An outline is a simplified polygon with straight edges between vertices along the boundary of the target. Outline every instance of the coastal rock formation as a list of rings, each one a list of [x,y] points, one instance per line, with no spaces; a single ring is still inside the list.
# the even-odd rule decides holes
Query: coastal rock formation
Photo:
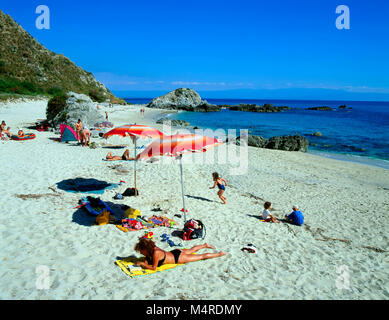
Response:
[[[304,137],[298,135],[292,136],[277,136],[273,137],[268,140],[260,136],[248,135],[247,140],[248,146],[263,148],[280,150],[289,151],[297,151],[306,152],[309,145],[309,141]],[[227,142],[234,142],[238,145],[243,145],[243,140],[240,136],[236,140],[232,141],[225,140]]]
[[[186,121],[182,120],[171,119],[167,118],[162,118],[156,121],[157,124],[165,124],[163,123],[170,124],[171,126],[180,127],[185,127],[190,126],[190,123]]]
[[[73,126],[80,118],[83,123],[84,127],[91,128],[94,124],[105,120],[104,116],[97,110],[95,103],[87,95],[74,93],[75,92],[68,92],[65,96],[59,97],[55,97],[49,101],[46,113],[47,119],[51,121],[54,126],[57,127],[62,123]]]
[[[266,146],[267,149],[273,149],[289,151],[299,151],[306,152],[308,148],[309,143],[307,139],[304,137],[297,135],[293,136],[284,136],[278,137],[278,136],[270,138]]]
[[[185,88],[179,88],[164,95],[156,98],[151,101],[147,106],[148,108],[169,109],[188,111],[208,112],[215,111],[219,111],[220,107],[210,104],[206,100],[202,100],[199,94],[195,91],[191,89]]]
[[[309,110],[324,111],[330,111],[334,110],[330,107],[326,106],[321,106],[319,107],[311,107],[306,109]]]
[[[254,104],[239,104],[235,106],[223,106],[229,108],[229,110],[237,111],[256,112],[280,112],[286,110],[290,110],[291,108],[287,106],[284,106],[276,107],[271,104],[258,105]]]
[[[248,135],[247,138],[248,147],[249,146],[261,148],[265,148],[268,142],[268,140],[260,136],[250,135]],[[239,145],[240,145],[245,142],[241,141],[241,137],[238,137],[236,140],[236,144]]]

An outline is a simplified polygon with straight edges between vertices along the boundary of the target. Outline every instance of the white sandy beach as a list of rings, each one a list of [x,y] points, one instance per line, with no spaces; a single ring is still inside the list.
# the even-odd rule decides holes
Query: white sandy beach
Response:
[[[389,170],[376,167],[324,158],[305,153],[249,148],[247,173],[243,175],[230,175],[230,169],[238,164],[205,164],[191,163],[192,155],[184,156],[184,176],[188,216],[203,221],[207,231],[205,241],[228,253],[225,257],[191,263],[151,275],[130,278],[115,263],[118,257],[138,255],[133,248],[143,231],[123,233],[113,225],[91,226],[94,218],[89,216],[84,209],[74,209],[83,194],[71,193],[58,189],[56,184],[66,179],[93,178],[115,184],[124,179],[127,184],[105,192],[100,199],[114,204],[119,216],[119,205],[125,204],[141,210],[143,217],[158,213],[151,210],[161,208],[163,213],[179,222],[181,228],[183,220],[176,217],[182,206],[179,164],[173,159],[151,163],[138,164],[137,185],[141,195],[120,200],[112,199],[115,194],[133,186],[133,163],[101,161],[109,150],[103,148],[91,149],[71,144],[62,144],[48,138],[59,138],[55,133],[31,131],[37,134],[37,139],[22,142],[10,141],[0,143],[1,160],[0,213],[0,299],[204,299],[389,299],[388,231],[389,227]],[[19,127],[25,128],[38,119],[45,119],[47,100],[0,104],[0,121],[4,119],[14,132]],[[146,109],[145,119],[140,114],[138,106],[117,106],[108,109],[111,122],[117,125],[133,122],[150,125],[163,129],[152,120],[162,111]],[[290,213],[294,204],[298,204],[305,215],[304,227],[259,222],[258,216],[262,213],[264,201],[272,201],[274,214],[278,219]],[[214,170],[230,183],[225,192],[228,204],[222,205],[216,194],[216,189],[210,190]],[[172,228],[154,228],[156,244],[165,250],[171,248],[159,238],[164,233],[172,234]],[[49,268],[49,289],[40,289],[41,275],[39,265]],[[258,248],[258,254],[245,253],[240,249],[250,242]],[[174,237],[175,242],[191,247],[204,241],[199,240],[185,241]],[[128,140],[129,149],[132,155],[134,145]],[[111,151],[120,156],[124,151],[120,149]],[[217,147],[223,151],[228,145]],[[91,139],[97,142],[103,139]]]

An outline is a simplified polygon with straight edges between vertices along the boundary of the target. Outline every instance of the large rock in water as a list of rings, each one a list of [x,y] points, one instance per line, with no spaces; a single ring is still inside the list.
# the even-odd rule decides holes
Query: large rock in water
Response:
[[[306,138],[298,135],[292,136],[277,136],[273,137],[268,140],[260,136],[248,135],[247,140],[248,146],[261,148],[274,149],[288,151],[297,151],[306,152],[308,148],[309,142]],[[240,137],[233,141],[238,145],[244,145],[245,141]],[[228,139],[225,141],[228,142]]]
[[[280,136],[273,137],[269,139],[266,145],[266,148],[271,149],[283,150],[288,151],[299,151],[306,152],[308,148],[309,143],[307,139],[304,137],[297,135],[293,136],[284,136],[278,137]]]
[[[73,126],[80,118],[85,128],[89,128],[93,127],[95,123],[106,121],[105,120],[104,116],[98,111],[94,102],[87,96],[83,94],[79,94],[72,92],[68,92],[66,96],[66,101],[63,109],[59,111],[56,115],[53,115],[53,124],[57,127],[62,123]]]
[[[249,146],[261,148],[265,148],[268,142],[268,140],[260,136],[250,135],[248,135],[247,138],[248,147]],[[241,137],[238,137],[236,140],[236,144],[239,145],[243,145],[245,142],[245,140],[241,141]]]
[[[151,101],[147,106],[149,108],[167,109],[171,109],[189,111],[209,112],[214,111],[219,111],[220,107],[210,104],[206,100],[202,100],[199,94],[195,91],[191,89],[186,88],[179,88],[164,95],[156,98]]]

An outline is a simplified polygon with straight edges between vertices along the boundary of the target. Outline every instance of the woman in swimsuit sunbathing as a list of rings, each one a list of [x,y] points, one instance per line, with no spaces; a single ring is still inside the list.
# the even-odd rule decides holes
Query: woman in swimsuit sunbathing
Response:
[[[219,190],[217,194],[224,204],[226,204],[226,199],[223,194],[225,190],[225,186],[228,186],[227,181],[223,178],[219,177],[219,174],[216,172],[212,173],[214,184],[212,187],[209,188],[212,189],[216,187],[216,185],[219,189]],[[224,182],[224,186],[223,184]]]
[[[165,264],[181,264],[219,257],[226,255],[226,253],[221,251],[217,253],[210,253],[198,254],[194,255],[193,253],[197,252],[198,250],[207,248],[214,249],[214,247],[206,243],[202,245],[197,245],[190,249],[177,249],[167,252],[163,250],[156,246],[153,240],[142,238],[135,246],[135,250],[145,256],[146,258],[144,262],[137,262],[136,265],[141,267],[147,269],[155,271],[157,267],[159,267]]]
[[[126,160],[135,160],[134,158],[130,158],[129,155],[129,151],[130,150],[126,149],[122,156],[113,156],[111,151],[106,156],[106,160],[109,161]]]

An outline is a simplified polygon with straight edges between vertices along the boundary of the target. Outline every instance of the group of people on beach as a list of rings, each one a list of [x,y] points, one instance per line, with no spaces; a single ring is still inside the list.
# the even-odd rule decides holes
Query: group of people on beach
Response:
[[[214,189],[217,186],[219,190],[217,194],[222,201],[223,204],[226,204],[226,199],[224,195],[225,187],[228,186],[227,182],[224,178],[220,177],[218,173],[214,172],[212,176],[214,184],[210,189]],[[304,218],[302,213],[297,205],[294,205],[292,208],[293,212],[288,215],[285,215],[286,222],[289,222],[298,226],[301,226],[304,222]],[[268,201],[264,203],[264,209],[261,217],[262,221],[266,222],[279,223],[280,221],[275,218],[270,212],[272,203]]]
[[[175,249],[171,251],[166,251],[156,246],[155,242],[151,239],[141,238],[135,246],[134,250],[144,255],[146,260],[137,262],[136,265],[144,269],[155,270],[164,264],[182,264],[224,256],[227,253],[221,251],[215,253],[193,254],[202,249],[216,249],[207,243],[195,246],[190,249]],[[226,204],[226,199],[224,196],[225,189],[228,185],[226,179],[220,177],[218,172],[212,173],[213,185],[210,189],[218,188],[219,189],[217,194],[222,201],[223,204]],[[285,221],[296,225],[301,226],[304,222],[304,218],[302,213],[297,205],[294,205],[291,214],[285,216]],[[280,223],[270,212],[272,203],[268,201],[264,203],[264,209],[260,218],[265,222]]]
[[[0,126],[0,136],[1,140],[6,140],[11,137],[12,133],[10,131],[10,127],[7,127],[6,129],[6,124],[4,120],[3,120]]]
[[[6,123],[4,120],[1,122],[0,129],[0,139],[3,140],[7,140],[13,136],[13,135],[10,130],[12,129],[9,127],[10,126],[6,127]],[[23,130],[19,128],[17,136],[20,138],[25,137],[25,134]]]
[[[82,122],[79,118],[75,125],[76,132],[77,136],[78,143],[79,143],[84,146],[88,146],[90,142],[91,134],[90,130],[88,128],[84,127]]]

